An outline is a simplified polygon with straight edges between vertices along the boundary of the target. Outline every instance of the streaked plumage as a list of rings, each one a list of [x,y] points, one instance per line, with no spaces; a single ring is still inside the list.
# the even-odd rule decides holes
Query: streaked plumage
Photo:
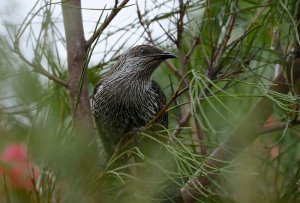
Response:
[[[168,58],[174,58],[175,56],[154,47],[147,45],[141,45],[133,48],[123,55],[106,76],[97,83],[94,90],[94,94],[92,100],[92,108],[94,116],[102,142],[108,154],[113,153],[118,143],[123,136],[130,131],[142,129],[147,123],[153,119],[166,103],[166,99],[164,94],[159,85],[150,78],[152,74],[162,61]],[[167,126],[168,120],[167,112],[157,121],[162,125]]]

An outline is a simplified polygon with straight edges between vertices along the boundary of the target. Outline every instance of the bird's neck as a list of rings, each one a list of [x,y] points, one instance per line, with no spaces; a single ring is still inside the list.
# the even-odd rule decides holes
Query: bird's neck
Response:
[[[145,96],[151,87],[152,81],[151,76],[149,77],[138,77],[138,75],[131,74],[127,73],[125,74],[119,73],[121,74],[114,74],[107,78],[107,83],[109,87],[113,93],[115,97],[124,102],[133,102],[140,98]]]

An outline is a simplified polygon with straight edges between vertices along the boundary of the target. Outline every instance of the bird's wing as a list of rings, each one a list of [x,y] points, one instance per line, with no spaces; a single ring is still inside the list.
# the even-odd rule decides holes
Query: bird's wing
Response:
[[[95,99],[98,90],[101,85],[102,85],[102,81],[100,79],[95,86],[93,91],[92,102],[92,109],[94,105],[94,102],[96,102],[96,97]]]
[[[155,93],[156,97],[156,100],[158,103],[157,107],[158,105],[157,113],[159,112],[165,107],[166,103],[166,97],[165,95],[158,84],[154,81],[152,81],[152,88]],[[168,127],[168,113],[166,112],[158,119],[158,123],[166,127]]]

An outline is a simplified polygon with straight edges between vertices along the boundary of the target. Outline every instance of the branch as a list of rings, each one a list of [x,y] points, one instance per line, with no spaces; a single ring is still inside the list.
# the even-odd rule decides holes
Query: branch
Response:
[[[194,39],[193,39],[191,44],[190,47],[190,48],[187,54],[186,55],[186,61],[188,61],[192,55],[197,45],[199,45],[200,41],[200,38],[198,37],[194,37]]]
[[[184,5],[183,0],[179,0],[179,20],[178,18],[176,26],[177,30],[177,37],[175,43],[178,49],[182,49],[182,43],[181,45],[182,39],[182,34],[184,30],[184,17],[186,13],[185,13],[189,2],[187,1]]]
[[[275,125],[276,126],[269,127],[265,127],[259,130],[258,132],[260,135],[274,132],[285,129],[287,126],[287,124],[283,122],[281,122]],[[290,123],[289,127],[295,127],[293,126],[298,125],[300,124],[300,120],[298,119],[296,120],[291,123]]]
[[[229,25],[229,28],[221,44],[222,44],[220,48],[217,50],[216,50],[214,59],[213,68],[214,72],[215,70],[220,68],[219,66],[221,62],[222,55],[223,55],[227,47],[228,42],[231,36],[231,32],[232,33],[235,21],[235,14],[232,14],[231,17]]]
[[[14,50],[13,50],[21,59],[22,60],[29,66],[31,66],[34,70],[36,72],[42,75],[43,75],[49,79],[64,87],[68,88],[68,82],[52,74],[45,69],[40,63],[30,62],[21,52],[19,46],[19,41],[17,38],[16,41],[14,43]]]
[[[192,115],[191,111],[189,111],[185,113],[180,120],[179,119],[178,125],[174,131],[172,135],[171,139],[174,137],[178,136],[178,135],[181,131],[182,129],[190,119]],[[170,143],[173,140],[169,140]]]
[[[36,66],[33,66],[35,70],[35,71],[51,80],[57,83],[58,84],[62,85],[64,87],[68,88],[68,84],[67,81],[63,80],[58,77],[57,77],[54,75],[53,75],[44,68],[41,64],[37,64]]]
[[[182,94],[189,89],[189,86],[187,86],[180,91],[179,90],[180,85],[179,85],[176,90],[172,97],[160,112],[145,126],[145,129],[151,128],[157,121],[167,110],[169,107],[173,102],[174,101]]]
[[[188,62],[190,59],[197,45],[199,45],[200,42],[199,37],[195,36],[191,42],[190,46],[189,46],[190,48],[187,53],[188,54],[184,54],[184,52],[181,45],[179,47],[178,51],[180,55],[181,69],[182,74],[186,74],[188,70]],[[187,78],[185,82],[187,86],[190,82]]]
[[[226,165],[230,161],[234,159],[237,154],[256,139],[259,134],[254,132],[258,132],[261,128],[261,124],[272,114],[273,110],[273,105],[271,101],[266,97],[258,101],[256,105],[252,110],[241,122],[238,126],[227,138],[219,147],[217,147],[203,164],[201,168],[195,173],[194,178],[192,178],[187,182],[185,186],[181,188],[182,197],[186,203],[192,203],[196,202],[196,199],[201,197],[203,189],[201,189],[205,187],[212,183],[217,176],[217,171]],[[270,91],[272,91],[283,94],[287,94],[289,92],[289,88],[282,74],[280,74],[274,81],[272,86],[270,87]]]
[[[76,155],[76,163],[80,164],[78,173],[92,174],[96,168],[95,165],[99,159],[97,151],[98,149],[95,139],[95,133],[92,113],[90,104],[87,75],[85,72],[85,63],[87,55],[86,42],[84,38],[84,34],[82,17],[81,0],[69,0],[67,1],[62,1],[62,10],[65,33],[65,37],[67,48],[68,75],[69,81],[69,95],[70,107],[73,118],[73,125],[74,139],[78,153]],[[82,185],[88,184],[87,179],[78,177]]]
[[[204,156],[206,155],[206,148],[204,144],[203,145],[204,138],[205,136],[203,131],[197,118],[195,116],[194,121],[195,127],[196,129],[197,137],[199,141],[200,152],[201,156],[205,157]]]
[[[130,0],[123,0],[120,4],[120,5],[114,8],[109,15],[101,25],[93,34],[90,38],[91,39],[88,39],[86,43],[86,47],[89,48],[96,39],[100,37],[100,36],[103,32],[105,29],[110,23],[118,13],[129,1]],[[114,3],[118,3],[117,1]]]
[[[162,24],[158,21],[157,22],[160,27],[164,32],[164,33],[167,37],[169,39],[175,44],[176,44],[176,41],[175,37],[173,37],[171,32],[166,30]]]
[[[150,30],[149,29],[149,24],[147,24],[142,15],[140,9],[138,5],[138,2],[136,1],[137,10],[137,14],[138,16],[139,22],[148,36],[149,39],[148,40],[152,45],[157,46],[157,45],[152,36],[152,34]],[[168,67],[173,74],[176,75],[177,78],[180,79],[183,77],[182,75],[170,61],[167,60],[163,62],[168,66]],[[165,33],[170,39],[172,41],[175,43],[175,40],[170,36],[169,35],[160,24],[158,20],[157,22],[163,29]]]
[[[212,30],[211,15],[211,0],[206,0],[206,5],[207,3],[206,10],[208,21],[209,30],[209,34],[210,50],[212,51],[211,54],[212,56],[213,54],[214,47],[213,44],[213,39]],[[209,68],[211,68],[211,65],[213,61],[212,62],[212,57],[211,57],[209,65]]]
[[[71,111],[73,115],[74,122],[75,132],[82,132],[83,135],[91,135],[94,133],[93,128],[93,119],[90,104],[88,88],[88,83],[87,78],[84,71],[84,66],[86,58],[87,52],[84,36],[82,17],[81,8],[81,0],[70,0],[68,1],[62,1],[62,9],[65,32],[67,48],[68,71],[69,83],[70,103]],[[83,79],[80,78],[83,73]],[[89,140],[88,136],[84,136],[87,138]],[[78,85],[82,83],[82,86]]]

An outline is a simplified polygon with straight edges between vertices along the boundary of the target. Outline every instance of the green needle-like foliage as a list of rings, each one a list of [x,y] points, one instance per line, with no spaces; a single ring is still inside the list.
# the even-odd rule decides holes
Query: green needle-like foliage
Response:
[[[83,25],[92,24],[92,30],[84,26],[85,42],[85,55],[81,57],[83,66],[78,72],[78,84],[75,89],[76,95],[70,95],[70,68],[78,58],[70,62],[67,58],[73,50],[68,50],[63,23],[66,19],[62,14],[61,4],[67,4],[74,1],[51,2],[38,0],[21,24],[2,22],[6,25],[0,37],[0,202],[125,202],[162,202],[168,198],[170,202],[184,198],[186,202],[300,202],[300,132],[298,114],[299,96],[295,90],[298,83],[285,80],[289,65],[299,57],[294,50],[299,45],[300,4],[298,0],[284,1],[233,0],[215,1],[180,0],[176,1],[111,1],[97,11],[87,8],[70,6],[65,9],[96,13],[93,23],[83,20]],[[94,124],[80,119],[90,115],[80,115],[85,87],[90,97],[98,80],[103,77],[122,53],[138,44],[150,44],[178,55],[177,59],[163,63],[152,76],[160,85],[170,101],[165,109],[169,115],[169,125],[153,133],[146,128],[138,132],[130,132],[110,158],[106,155]],[[15,186],[10,170],[16,162],[5,159],[4,150],[13,143],[20,143],[27,148],[25,164],[32,163],[40,169],[38,179],[30,175],[29,182],[35,185],[29,190]],[[189,187],[188,181],[199,180],[199,184]],[[183,195],[186,190],[193,196],[189,199]],[[76,104],[75,110],[70,104]],[[85,126],[94,126],[90,130]],[[261,103],[264,109],[258,108]],[[278,84],[278,78],[283,78]]]

